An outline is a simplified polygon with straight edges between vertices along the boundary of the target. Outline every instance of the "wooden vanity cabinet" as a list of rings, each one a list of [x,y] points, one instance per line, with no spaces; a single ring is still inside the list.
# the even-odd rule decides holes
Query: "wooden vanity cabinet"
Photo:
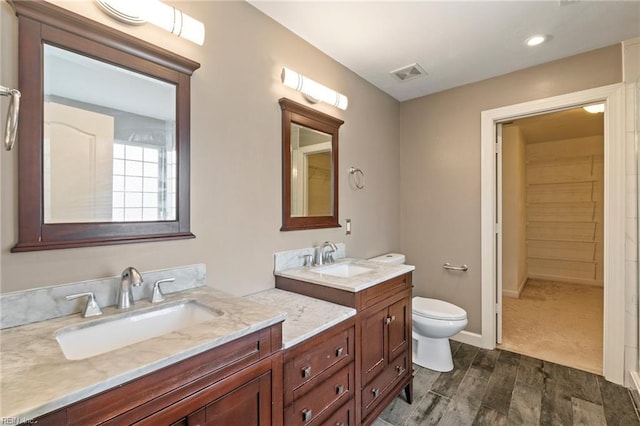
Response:
[[[189,358],[38,418],[38,425],[83,425],[96,424],[117,426],[134,424],[139,425],[227,425],[282,425],[282,400],[271,396],[282,394],[282,323],[266,328]]]
[[[288,426],[341,425],[355,425],[356,372],[355,367],[355,319],[350,318],[299,344],[284,351],[283,355],[284,383],[283,390],[284,412],[284,424]]]
[[[355,327],[356,355],[355,359],[357,392],[355,396],[356,408],[355,424],[370,425],[391,402],[396,396],[404,390],[408,401],[411,402],[413,390],[412,385],[412,323],[411,319],[412,283],[412,274],[410,272],[375,285],[359,292],[351,292],[278,276],[276,278],[276,287],[285,290],[302,294],[355,308],[358,312],[355,318]]]

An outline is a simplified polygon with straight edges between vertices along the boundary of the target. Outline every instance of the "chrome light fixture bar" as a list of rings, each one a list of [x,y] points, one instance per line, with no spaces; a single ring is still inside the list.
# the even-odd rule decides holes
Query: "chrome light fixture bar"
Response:
[[[148,22],[176,35],[191,41],[199,45],[203,44],[205,36],[205,29],[204,24],[179,10],[158,0],[95,0],[99,7],[108,15],[122,22],[132,25],[141,25]]]
[[[321,101],[346,111],[348,104],[348,100],[346,96],[316,82],[288,68],[283,67],[281,75],[282,83],[286,86],[301,92],[309,102],[314,103]]]

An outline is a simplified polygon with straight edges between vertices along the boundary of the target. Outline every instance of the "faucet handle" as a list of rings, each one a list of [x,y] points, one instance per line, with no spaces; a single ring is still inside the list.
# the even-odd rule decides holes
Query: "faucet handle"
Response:
[[[73,300],[82,297],[88,297],[87,302],[81,316],[85,317],[84,318],[102,315],[102,311],[99,305],[96,300],[93,292],[87,292],[83,293],[79,293],[65,296],[67,300]]]
[[[301,256],[303,259],[304,257],[304,262],[303,266],[308,267],[314,266],[313,265],[313,255],[311,254],[306,254]]]
[[[163,279],[159,280],[154,283],[151,296],[149,297],[149,301],[152,303],[157,303],[161,302],[165,300],[165,297],[161,290],[160,284],[162,283],[175,281],[175,278],[166,278],[168,279]]]

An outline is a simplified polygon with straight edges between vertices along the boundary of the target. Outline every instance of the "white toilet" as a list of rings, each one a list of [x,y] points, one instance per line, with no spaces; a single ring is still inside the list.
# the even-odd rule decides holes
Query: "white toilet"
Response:
[[[413,362],[423,367],[442,372],[451,371],[453,367],[452,356],[448,339],[465,328],[467,324],[467,315],[465,310],[453,304],[440,300],[421,297],[413,297],[412,301],[413,351]],[[405,255],[390,253],[369,259],[375,261],[396,264],[402,264],[405,260]]]

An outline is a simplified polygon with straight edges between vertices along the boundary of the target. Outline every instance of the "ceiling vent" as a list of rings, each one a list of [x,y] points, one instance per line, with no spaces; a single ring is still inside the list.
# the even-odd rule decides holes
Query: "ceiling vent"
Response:
[[[408,81],[420,77],[427,75],[426,71],[422,67],[416,63],[409,65],[396,70],[389,72],[401,81]]]

